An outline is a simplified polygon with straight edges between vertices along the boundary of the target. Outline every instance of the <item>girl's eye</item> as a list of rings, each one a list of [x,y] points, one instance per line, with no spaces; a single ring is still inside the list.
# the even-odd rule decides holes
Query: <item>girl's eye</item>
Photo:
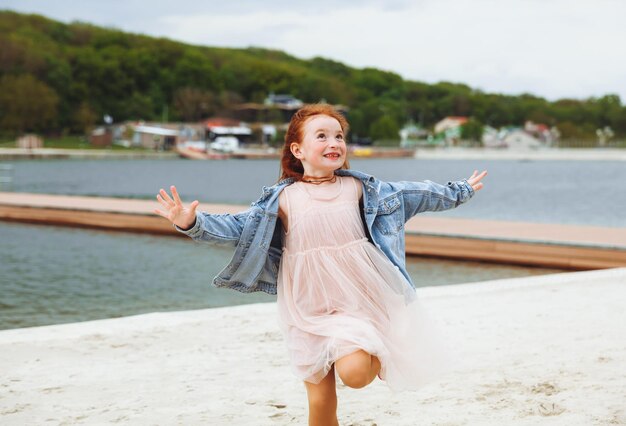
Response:
[[[318,133],[318,138],[325,138],[325,134],[321,133],[319,135]]]
[[[337,135],[337,139],[343,140],[343,135]]]

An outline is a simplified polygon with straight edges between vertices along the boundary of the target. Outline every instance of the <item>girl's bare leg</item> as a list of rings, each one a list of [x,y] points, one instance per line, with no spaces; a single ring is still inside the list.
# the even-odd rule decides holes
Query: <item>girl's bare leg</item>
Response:
[[[337,401],[334,363],[327,375],[317,384],[311,383],[304,381],[307,392],[309,405],[309,426],[339,426],[337,415]]]
[[[381,364],[378,358],[362,350],[357,351],[343,357],[336,361],[335,365],[339,376],[345,385],[354,388],[361,388],[371,383],[380,371]]]

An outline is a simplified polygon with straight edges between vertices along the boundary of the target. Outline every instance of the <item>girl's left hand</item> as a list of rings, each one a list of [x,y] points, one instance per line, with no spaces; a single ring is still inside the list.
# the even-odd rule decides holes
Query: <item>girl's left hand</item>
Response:
[[[467,179],[467,182],[471,185],[475,192],[483,188],[484,184],[480,182],[483,177],[487,175],[487,171],[485,170],[479,174],[477,170],[474,170],[474,171],[471,177]]]

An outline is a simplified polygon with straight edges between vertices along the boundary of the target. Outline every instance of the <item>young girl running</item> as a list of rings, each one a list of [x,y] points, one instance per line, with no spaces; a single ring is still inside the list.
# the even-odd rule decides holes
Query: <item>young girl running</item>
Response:
[[[330,105],[303,106],[292,118],[285,139],[281,162],[282,173],[280,181],[272,187],[264,187],[262,196],[247,211],[233,215],[214,215],[196,211],[198,200],[185,207],[175,187],[171,187],[172,196],[162,189],[157,199],[165,209],[153,211],[174,224],[175,228],[196,240],[235,246],[234,258],[213,281],[216,286],[232,288],[243,292],[262,291],[277,295],[279,323],[288,347],[293,374],[303,380],[309,397],[309,425],[337,425],[336,373],[347,387],[362,388],[379,376],[392,390],[415,389],[435,378],[445,366],[445,354],[419,301],[405,266],[404,239],[404,223],[418,212],[451,209],[468,200],[484,185],[479,181],[488,173],[475,171],[470,178],[442,185],[432,182],[384,182],[366,174],[349,169],[345,139],[349,127],[345,118]]]

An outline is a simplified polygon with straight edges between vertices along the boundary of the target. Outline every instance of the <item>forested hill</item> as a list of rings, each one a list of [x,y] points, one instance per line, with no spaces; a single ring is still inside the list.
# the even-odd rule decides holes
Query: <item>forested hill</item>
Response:
[[[479,92],[465,85],[448,83],[430,84],[404,80],[397,74],[371,68],[355,69],[338,62],[317,57],[310,60],[303,60],[278,51],[259,48],[233,49],[196,46],[165,39],[133,34],[83,23],[64,24],[41,16],[0,11],[0,134],[15,134],[26,131],[49,132],[67,131],[77,133],[102,120],[103,114],[109,114],[117,121],[129,119],[159,120],[166,109],[170,120],[196,120],[210,116],[234,104],[251,101],[260,102],[271,92],[290,94],[307,102],[325,101],[349,106],[352,131],[365,135],[395,130],[409,120],[429,126],[447,115],[471,116],[480,122],[494,126],[521,125],[527,119],[559,127],[564,137],[593,138],[596,128],[610,125],[619,137],[626,135],[626,109],[616,95],[608,95],[597,99],[548,101],[532,95],[509,96]],[[416,61],[429,60],[416,54]]]

